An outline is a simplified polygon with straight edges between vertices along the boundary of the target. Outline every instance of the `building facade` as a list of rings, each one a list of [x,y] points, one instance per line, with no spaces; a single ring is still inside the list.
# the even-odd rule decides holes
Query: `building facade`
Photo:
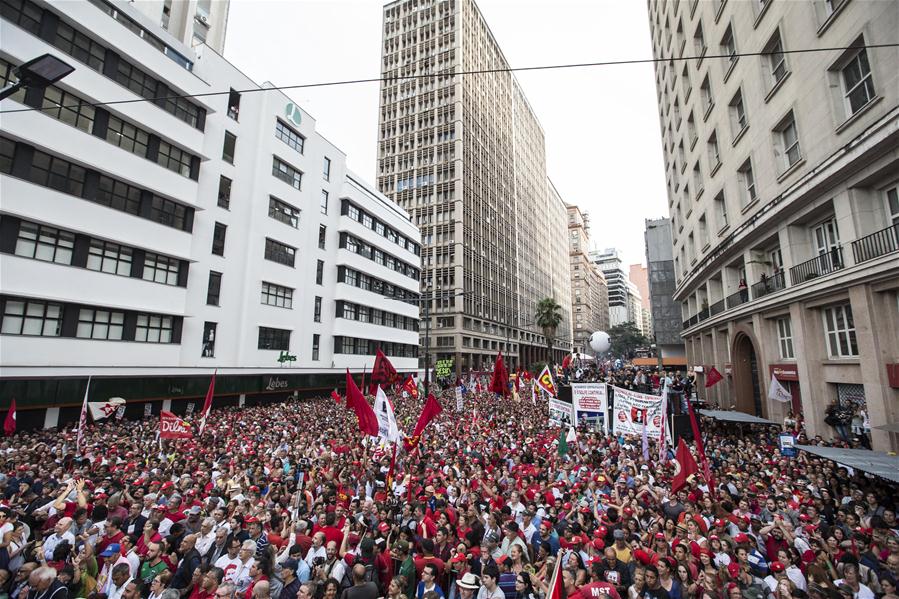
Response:
[[[133,402],[202,396],[214,368],[218,371],[217,390],[233,398],[269,392],[317,392],[334,387],[347,368],[359,373],[371,366],[376,347],[381,347],[399,370],[417,368],[420,256],[419,233],[405,212],[347,170],[343,153],[317,133],[315,120],[279,91],[259,87],[206,46],[172,45],[191,65],[183,65],[147,38],[163,32],[124,1],[114,6],[147,32],[142,36],[93,2],[48,3],[26,0],[3,5],[0,71],[5,86],[15,65],[49,52],[77,67],[73,73],[45,90],[21,91],[2,102],[4,126],[0,140],[0,250],[2,402],[16,397],[19,408],[52,407],[59,418],[58,406],[79,407],[89,375],[93,377],[91,400],[118,396]],[[211,90],[226,90],[218,96],[186,97]],[[140,101],[169,95],[183,96],[166,102]],[[130,102],[93,106],[114,98]]]
[[[535,322],[536,303],[543,298],[555,296],[570,324],[570,304],[563,301],[571,291],[568,278],[565,210],[546,175],[544,133],[515,76],[507,71],[458,77],[457,72],[509,69],[508,62],[473,0],[398,0],[384,6],[377,173],[379,190],[407,210],[422,231],[422,289],[437,296],[430,309],[430,328],[438,359],[453,359],[456,372],[489,368],[500,350],[514,367],[546,359],[545,339]],[[555,358],[570,350],[570,327],[557,331]]]
[[[589,214],[582,212],[577,205],[566,205],[568,217],[569,260],[571,284],[571,308],[574,348],[580,352],[589,351],[589,339],[593,332],[609,330],[608,292],[603,274],[588,258],[590,240],[589,235]]]
[[[640,302],[640,326],[644,335],[651,339],[653,337],[652,318],[648,277],[648,269],[640,264],[632,264],[629,268],[628,278],[636,287],[639,294]]]
[[[192,47],[201,44],[206,44],[218,53],[223,55],[230,5],[230,0],[131,0],[130,5],[149,18],[152,23],[159,26],[185,45]],[[102,9],[106,0],[89,0]],[[122,11],[122,15],[127,15],[127,11]],[[120,3],[113,3],[114,7]]]
[[[685,357],[684,341],[681,337],[682,323],[680,304],[674,300],[676,281],[674,269],[671,228],[669,219],[646,219],[645,224],[645,248],[647,266],[648,290],[653,326],[653,338],[657,348],[658,355],[665,365],[665,359],[680,359]]]
[[[629,280],[627,274],[624,270],[619,252],[616,248],[607,248],[603,250],[591,250],[588,254],[589,258],[602,273],[607,283],[609,310],[609,326],[613,327],[628,322],[633,322],[639,329],[638,319],[642,322],[642,316],[637,315],[637,305],[632,297],[639,293]]]
[[[891,375],[899,358],[897,295],[899,291],[897,168],[899,129],[899,51],[894,47],[869,47],[894,42],[899,16],[892,3],[840,1],[796,2],[649,2],[649,16],[655,57],[693,58],[656,63],[656,78],[673,235],[677,301],[682,304],[683,336],[691,365],[715,366],[727,379],[711,389],[709,400],[779,420],[790,410],[803,412],[809,433],[831,438],[836,432],[824,422],[826,407],[837,400],[878,424],[899,421],[899,381]],[[772,375],[792,392],[790,403],[769,402],[767,392]],[[897,437],[876,429],[871,432],[876,449],[897,448]]]

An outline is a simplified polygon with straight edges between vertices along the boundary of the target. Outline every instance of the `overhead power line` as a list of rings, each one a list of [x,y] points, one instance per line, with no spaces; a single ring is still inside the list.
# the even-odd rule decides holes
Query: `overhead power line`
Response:
[[[724,54],[624,60],[558,64],[451,72],[342,80],[278,86],[262,88],[258,87],[242,90],[233,90],[241,94],[276,90],[280,91],[351,85],[369,83],[393,82],[434,78],[442,76],[450,77],[505,73],[525,72],[656,63],[695,61],[709,59],[729,59],[756,56],[769,56],[775,54],[797,54],[868,49],[888,48],[899,47],[899,42],[893,43],[857,45],[833,47],[751,52]],[[218,91],[193,94],[176,94],[151,98],[140,98],[99,102],[84,102],[80,104],[97,107],[145,102],[159,102],[167,100],[211,97],[230,94],[232,90]],[[58,110],[60,105],[36,108],[32,107],[2,110],[0,114],[49,110]],[[75,108],[79,105],[68,105],[61,108]]]

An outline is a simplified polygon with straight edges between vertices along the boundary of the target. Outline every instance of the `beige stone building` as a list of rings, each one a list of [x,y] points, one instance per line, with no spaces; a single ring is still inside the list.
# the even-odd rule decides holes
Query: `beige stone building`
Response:
[[[422,233],[422,288],[435,290],[441,298],[432,307],[430,333],[439,359],[453,359],[457,373],[491,366],[500,349],[514,367],[545,359],[546,345],[541,331],[535,324],[535,304],[544,297],[554,297],[563,308],[564,320],[556,336],[556,360],[571,348],[570,285],[567,261],[567,218],[563,203],[546,176],[544,132],[514,75],[508,72],[461,76],[453,73],[509,68],[508,62],[473,0],[398,0],[384,6],[378,149],[378,189],[405,208]]]
[[[835,400],[865,411],[872,425],[899,421],[899,296],[899,68],[899,48],[862,47],[895,42],[899,19],[896,3],[841,0],[785,1],[676,1],[648,3],[654,56],[667,59],[656,63],[656,82],[673,233],[677,299],[682,305],[684,337],[690,365],[715,366],[726,378],[707,393],[710,401],[780,421],[789,409],[803,411],[809,433],[831,438],[836,432],[824,422],[826,407]],[[792,404],[766,399],[772,375],[792,392]],[[875,448],[899,450],[897,437],[875,429],[872,435]]]
[[[609,327],[609,305],[608,288],[603,273],[588,257],[590,239],[589,234],[589,215],[575,205],[567,205],[568,225],[568,258],[570,267],[571,289],[571,305],[573,340],[576,349],[592,354],[592,350],[588,349],[588,341],[591,334],[597,331],[607,331]]]

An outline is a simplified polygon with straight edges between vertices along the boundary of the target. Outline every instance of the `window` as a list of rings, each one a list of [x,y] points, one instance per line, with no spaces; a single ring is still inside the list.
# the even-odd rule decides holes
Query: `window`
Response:
[[[687,121],[687,130],[688,134],[689,142],[691,149],[695,146],[697,139],[697,130],[692,110],[689,114]]]
[[[714,130],[707,143],[708,147],[709,165],[710,172],[713,171],[721,164],[719,148],[717,140],[717,132]]]
[[[319,249],[326,249],[326,236],[327,228],[324,224],[319,226],[318,241],[318,245]]]
[[[774,36],[768,43],[763,51],[767,56],[769,66],[773,85],[780,83],[788,73],[788,69],[781,39],[779,32],[775,32]]]
[[[57,87],[51,85],[45,89],[41,112],[65,123],[89,133],[92,132],[95,113],[95,108],[81,99],[70,94]]]
[[[72,195],[81,197],[86,175],[86,170],[65,160],[35,150],[27,179],[36,184],[47,187]]]
[[[278,307],[292,309],[292,301],[293,289],[288,287],[262,281],[261,304]]]
[[[131,214],[136,215],[140,214],[140,201],[141,193],[140,189],[122,182],[113,179],[104,175],[100,175],[94,201],[97,203]]]
[[[291,330],[278,329],[266,327],[259,327],[258,338],[258,349],[263,350],[272,350],[289,351],[289,346]]]
[[[323,162],[323,178],[326,180],[330,180],[331,161],[328,157],[324,157]]]
[[[329,194],[326,190],[322,190],[321,193],[320,204],[320,208],[321,214],[325,215],[329,214],[328,213]]]
[[[780,358],[783,359],[794,359],[794,353],[790,317],[784,317],[776,320]]]
[[[167,169],[186,177],[191,178],[191,167],[192,155],[164,141],[160,141],[157,157],[157,163]]]
[[[737,54],[737,50],[732,28],[729,24],[723,35],[720,44],[721,54],[728,56],[728,61],[725,65],[725,79],[739,58]]]
[[[292,267],[294,266],[296,249],[292,247],[268,238],[267,237],[265,247],[265,259]]]
[[[174,320],[171,316],[167,316],[152,314],[138,314],[135,335],[135,341],[151,343],[172,343],[174,326]]]
[[[830,218],[816,225],[813,229],[814,242],[816,251],[819,256],[833,255],[837,255],[840,245],[837,225],[835,219]]]
[[[75,336],[79,338],[109,340],[122,340],[124,325],[124,312],[115,312],[99,309],[81,308],[79,312],[77,327]]]
[[[322,302],[322,297],[316,296],[314,300],[314,313],[313,318],[314,322],[321,322]]]
[[[107,141],[127,151],[142,157],[146,157],[149,138],[148,133],[110,114],[108,121],[106,136]]]
[[[224,251],[227,226],[223,223],[215,222],[212,244],[212,254],[222,256],[224,255]]]
[[[701,168],[699,161],[694,164],[693,171],[693,183],[697,200],[701,196],[704,189],[704,182],[702,177]]]
[[[785,170],[791,167],[802,159],[796,124],[792,110],[781,122],[775,129],[775,133],[778,139],[778,149],[781,155],[783,162],[783,169]]]
[[[695,56],[702,57],[706,54],[707,48],[704,38],[704,34],[702,24],[700,23],[695,31],[693,40],[694,42],[694,48]]]
[[[34,223],[22,221],[20,225],[15,248],[15,255],[67,265],[71,264],[72,255],[74,247],[75,237],[73,233]]]
[[[125,276],[131,276],[133,256],[132,249],[118,244],[97,239],[91,239],[87,260],[86,267],[91,270]]]
[[[690,78],[687,66],[685,65],[681,75],[681,79],[683,90],[683,97],[686,105],[692,91],[692,87]]]
[[[188,212],[188,208],[171,200],[154,195],[152,197],[149,218],[155,222],[183,230],[189,230],[187,216]]]
[[[17,335],[52,336],[60,336],[62,306],[58,304],[36,300],[30,300],[6,299],[0,326],[0,333]]]
[[[239,110],[240,106],[241,94],[232,88],[229,91],[227,115],[230,118],[237,121],[239,116]]]
[[[60,22],[53,43],[59,49],[96,70],[101,72],[105,59],[105,50],[98,43],[74,28],[66,22]],[[25,5],[32,4],[26,1]]]
[[[731,101],[730,106],[731,122],[734,140],[736,141],[748,125],[748,122],[746,114],[741,91],[738,91]]]
[[[214,271],[210,271],[209,273],[207,289],[207,297],[206,301],[207,305],[218,306],[220,305],[220,298],[222,277],[222,273]]]
[[[725,196],[723,190],[714,197],[717,222],[720,230],[728,225],[727,209]]]
[[[749,204],[757,199],[756,186],[751,161],[751,159],[747,159],[740,167],[738,170],[738,177],[740,180],[743,190],[743,194],[744,206]]]
[[[236,136],[226,130],[224,137],[222,156],[222,159],[231,164],[234,163],[236,144]]]
[[[322,260],[317,260],[316,275],[315,279],[317,285],[322,285],[323,281],[324,261]]]
[[[218,206],[226,209],[230,209],[230,203],[232,180],[224,176],[220,176],[220,180],[218,192]]]
[[[216,322],[204,322],[201,356],[204,357],[214,357],[215,353],[215,340],[217,327],[217,323]]]
[[[850,117],[875,97],[875,91],[866,49],[862,48],[855,54],[841,70],[843,85],[843,90],[846,100]]]
[[[297,190],[301,190],[302,173],[275,157],[273,159],[273,174],[276,178],[280,179]]]
[[[714,105],[714,99],[712,93],[708,74],[704,79],[701,85],[701,94],[703,110],[706,116],[713,107]]]
[[[294,228],[298,228],[298,223],[300,214],[300,210],[270,195],[268,216]]]
[[[312,334],[312,360],[317,362],[320,358],[320,334]]]
[[[846,304],[825,308],[823,311],[824,325],[830,358],[842,358],[859,356],[851,306]]]
[[[303,154],[305,138],[285,123],[279,119],[276,121],[276,137],[301,154]]]
[[[886,191],[886,207],[890,224],[895,227],[899,225],[899,188],[894,187]]]
[[[178,285],[179,270],[180,270],[178,260],[157,254],[146,252],[142,279],[175,286]]]

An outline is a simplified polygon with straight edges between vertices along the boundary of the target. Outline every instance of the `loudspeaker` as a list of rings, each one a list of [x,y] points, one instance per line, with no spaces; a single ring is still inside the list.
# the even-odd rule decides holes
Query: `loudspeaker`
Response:
[[[678,443],[680,438],[682,438],[688,443],[693,442],[693,434],[690,422],[690,418],[688,414],[681,415],[673,415],[673,421],[672,440],[675,447]]]

